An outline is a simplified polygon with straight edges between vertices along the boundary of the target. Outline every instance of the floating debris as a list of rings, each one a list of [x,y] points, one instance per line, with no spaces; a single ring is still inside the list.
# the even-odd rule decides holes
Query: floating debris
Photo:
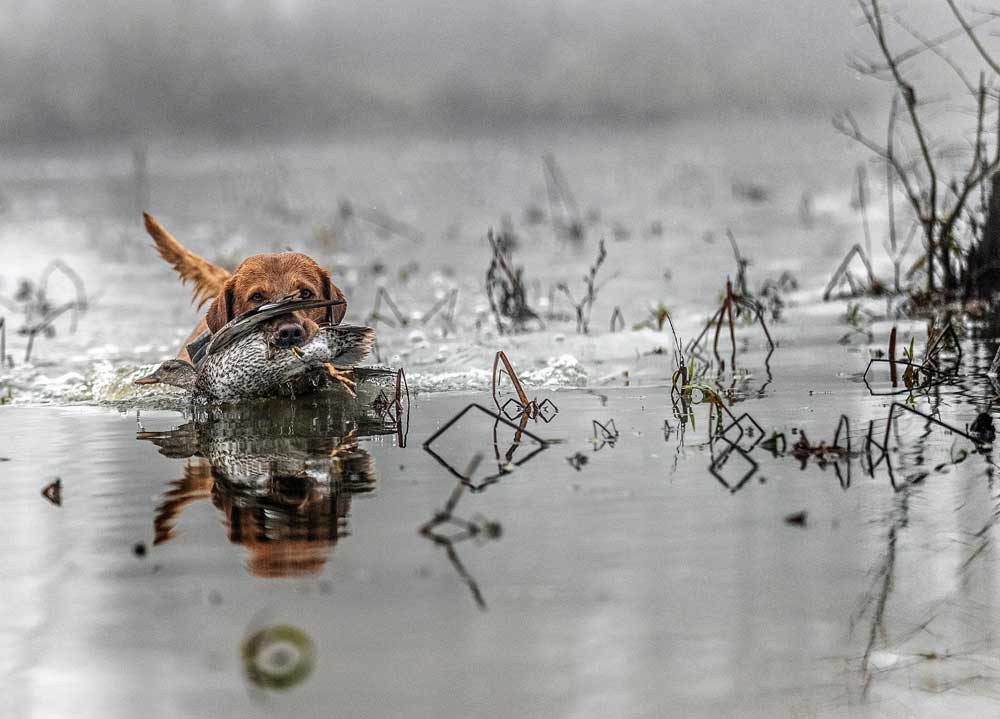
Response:
[[[566,458],[568,462],[576,471],[580,471],[588,462],[589,460],[587,456],[580,452],[577,452],[573,455]]]
[[[311,638],[302,630],[292,625],[280,624],[263,628],[246,638],[242,643],[241,654],[245,676],[253,684],[263,689],[283,691],[291,688],[301,683],[312,673],[316,658],[315,646]]]
[[[773,432],[771,436],[762,442],[760,446],[767,451],[772,453],[773,456],[777,457],[783,455],[787,449],[787,441],[784,433]]]
[[[790,514],[784,517],[784,522],[789,525],[801,527],[807,527],[808,512],[805,510],[801,510],[801,511]]]
[[[55,479],[55,480],[44,487],[41,491],[41,495],[51,503],[56,506],[61,506],[62,500],[61,488],[62,484],[60,477]]]

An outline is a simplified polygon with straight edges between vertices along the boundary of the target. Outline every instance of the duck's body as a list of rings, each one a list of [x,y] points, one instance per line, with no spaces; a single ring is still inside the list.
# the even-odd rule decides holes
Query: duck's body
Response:
[[[277,348],[268,343],[263,332],[253,331],[215,350],[210,345],[196,367],[179,360],[165,362],[151,374],[136,381],[140,384],[165,383],[191,390],[195,398],[204,401],[226,401],[301,394],[317,387],[330,377],[329,365],[337,369],[352,369],[367,356],[375,338],[374,331],[368,327],[338,325],[321,328],[309,342],[293,350]]]

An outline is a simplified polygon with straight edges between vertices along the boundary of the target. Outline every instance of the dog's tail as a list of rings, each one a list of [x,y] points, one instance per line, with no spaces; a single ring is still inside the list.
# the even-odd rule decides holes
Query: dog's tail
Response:
[[[143,213],[146,230],[152,238],[161,257],[172,266],[184,282],[192,283],[193,300],[199,308],[222,291],[224,283],[231,276],[228,271],[192,253],[181,245],[148,213]]]

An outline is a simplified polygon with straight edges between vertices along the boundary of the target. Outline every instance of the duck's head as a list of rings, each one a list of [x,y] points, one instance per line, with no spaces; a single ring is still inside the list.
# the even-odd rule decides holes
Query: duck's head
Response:
[[[138,385],[149,385],[162,383],[190,390],[194,388],[196,377],[196,372],[193,366],[187,362],[180,360],[167,360],[151,373],[135,380],[134,383]]]

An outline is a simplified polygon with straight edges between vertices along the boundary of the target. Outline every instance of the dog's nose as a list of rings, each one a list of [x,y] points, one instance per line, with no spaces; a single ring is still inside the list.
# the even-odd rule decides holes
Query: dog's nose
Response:
[[[305,340],[306,333],[304,328],[299,323],[287,322],[278,326],[273,336],[275,344],[281,347],[289,347],[301,345]]]

